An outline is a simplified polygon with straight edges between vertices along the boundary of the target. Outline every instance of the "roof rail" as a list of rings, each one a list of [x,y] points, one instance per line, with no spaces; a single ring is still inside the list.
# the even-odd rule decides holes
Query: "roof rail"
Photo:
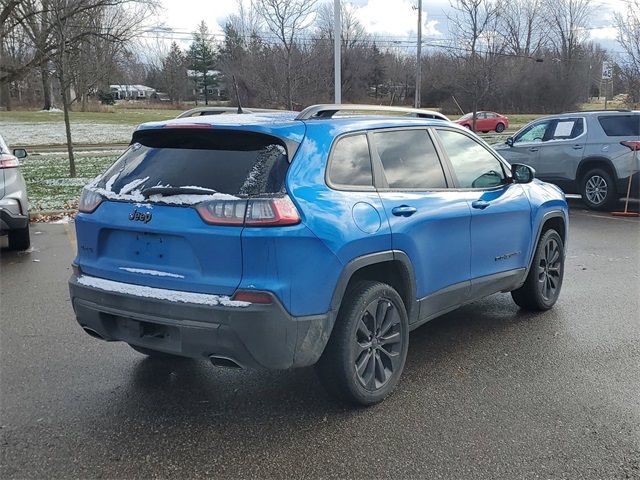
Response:
[[[400,114],[422,118],[436,119],[450,121],[446,116],[436,111],[412,108],[390,106],[374,105],[340,104],[319,104],[310,106],[301,111],[296,118],[296,120],[306,120],[315,118],[319,119],[326,118],[332,118],[337,112],[384,112]]]
[[[579,114],[600,113],[608,113],[606,112],[613,113],[619,112],[622,113],[632,113],[635,111],[628,109],[593,109],[595,110],[590,110],[574,111],[564,112],[557,115],[568,114]]]

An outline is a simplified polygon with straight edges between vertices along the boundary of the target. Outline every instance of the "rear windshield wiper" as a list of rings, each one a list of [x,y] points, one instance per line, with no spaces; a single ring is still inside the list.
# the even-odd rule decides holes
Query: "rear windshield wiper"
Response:
[[[148,198],[152,195],[156,195],[169,196],[185,194],[204,195],[210,195],[218,193],[218,191],[211,189],[199,187],[182,187],[160,186],[154,186],[142,190],[141,192],[144,197]]]

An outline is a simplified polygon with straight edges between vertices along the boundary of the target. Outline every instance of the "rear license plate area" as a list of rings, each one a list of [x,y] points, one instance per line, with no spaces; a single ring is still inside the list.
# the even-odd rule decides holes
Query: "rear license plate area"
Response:
[[[172,351],[179,353],[181,350],[181,339],[179,327],[167,325],[161,323],[149,322],[102,312],[100,315],[102,323],[109,332],[112,337],[126,342],[149,347]]]
[[[131,246],[133,258],[145,263],[162,263],[166,260],[167,243],[161,235],[146,233],[136,233],[133,238]]]

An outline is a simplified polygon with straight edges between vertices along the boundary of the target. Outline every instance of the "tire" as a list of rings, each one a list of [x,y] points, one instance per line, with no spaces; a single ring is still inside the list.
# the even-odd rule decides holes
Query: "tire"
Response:
[[[136,351],[152,358],[165,359],[174,359],[178,360],[180,359],[184,360],[189,358],[181,356],[159,351],[146,348],[135,345],[129,344],[130,347]]]
[[[390,285],[372,281],[359,281],[345,293],[330,339],[316,367],[321,382],[330,394],[345,402],[358,405],[367,406],[381,402],[393,391],[398,382],[405,364],[408,346],[408,320],[405,306],[399,294]]]
[[[502,123],[498,123],[496,126],[495,131],[498,133],[502,133],[505,129],[505,125]]]
[[[609,210],[614,207],[618,199],[613,178],[605,169],[596,168],[587,172],[582,179],[581,184],[581,189],[582,199],[584,203],[589,209],[598,210]]]
[[[561,238],[557,231],[550,229],[543,234],[538,243],[534,257],[526,280],[522,287],[511,292],[512,297],[516,304],[524,309],[534,311],[545,311],[553,307],[559,296],[562,284],[564,271],[564,246]]]
[[[21,251],[26,250],[30,247],[30,238],[29,225],[21,229],[9,230],[8,235],[8,245],[9,249]]]

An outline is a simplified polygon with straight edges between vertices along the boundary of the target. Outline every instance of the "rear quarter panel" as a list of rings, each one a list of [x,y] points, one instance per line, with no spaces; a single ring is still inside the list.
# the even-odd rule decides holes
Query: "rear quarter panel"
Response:
[[[391,232],[381,200],[376,191],[340,191],[329,188],[325,182],[325,170],[332,143],[340,131],[330,122],[307,122],[306,137],[298,149],[287,176],[287,189],[302,218],[302,222],[318,243],[309,240],[306,248],[301,248],[296,256],[290,260],[297,271],[293,276],[291,302],[293,314],[314,314],[327,312],[336,284],[344,266],[353,259],[371,253],[391,250]],[[368,204],[358,225],[353,218],[359,211],[355,204]],[[308,307],[304,305],[310,299]],[[320,309],[324,311],[309,311]]]

